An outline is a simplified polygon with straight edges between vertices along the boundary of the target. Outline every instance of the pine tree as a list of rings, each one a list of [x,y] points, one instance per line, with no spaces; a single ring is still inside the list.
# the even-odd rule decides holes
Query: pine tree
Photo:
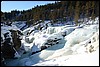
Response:
[[[73,20],[70,18],[72,18],[75,10],[74,11],[74,6],[72,6],[72,2],[71,1],[68,7],[68,13],[67,14],[69,18],[69,20]]]
[[[95,4],[95,15],[98,16],[99,16],[99,1],[96,1]]]
[[[95,7],[95,3],[96,2],[92,1],[92,7],[91,5],[92,9],[92,16],[91,14],[92,19],[95,19],[95,15],[94,11]]]
[[[86,11],[85,15],[87,18],[91,16],[90,10],[91,8],[91,1],[87,1],[86,4],[85,8],[86,6]]]
[[[87,17],[87,18],[91,16],[92,18],[96,18],[94,17],[99,16],[99,1],[63,1],[57,2],[57,0],[54,4],[50,4],[39,6],[38,5],[31,9],[27,10],[20,11],[14,10],[9,13],[9,12],[4,13],[6,22],[9,18],[10,22],[12,19],[23,21],[21,20],[27,20],[34,19],[35,22],[39,20],[50,20],[50,19],[55,21],[57,19],[61,20],[61,22],[64,17],[68,17],[69,20],[69,17],[71,21],[72,21],[74,17],[75,22],[78,23],[78,19],[83,17]],[[17,15],[20,13],[21,13],[21,15]]]
[[[78,25],[78,21],[80,13],[79,2],[79,1],[76,2],[75,13],[74,20],[76,24],[77,25]]]
[[[56,11],[52,10],[51,9],[50,15],[50,19],[53,20],[54,23],[56,20]]]

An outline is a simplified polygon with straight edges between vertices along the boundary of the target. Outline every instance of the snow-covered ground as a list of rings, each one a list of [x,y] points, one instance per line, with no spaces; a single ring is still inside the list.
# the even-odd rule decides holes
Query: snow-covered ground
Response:
[[[46,21],[44,24],[39,24],[38,25],[36,26],[30,27],[24,30],[23,29],[24,36],[23,34],[23,39],[21,41],[24,46],[24,50],[25,49],[27,53],[25,54],[19,54],[22,56],[17,59],[14,59],[6,60],[6,65],[9,66],[99,66],[99,18],[97,17],[94,21],[92,20],[88,20],[88,22],[83,24],[81,24],[78,26],[73,25],[55,26],[51,26],[51,24]],[[48,48],[44,49],[40,52],[33,54],[31,53],[42,50],[41,49],[41,47],[46,47]],[[38,26],[43,27],[41,31],[36,29],[37,26],[40,25]]]
[[[99,40],[97,38],[98,38],[97,34],[99,33],[99,31],[93,35],[94,36],[90,38],[92,42],[92,38],[96,38],[96,40],[98,40],[92,43],[87,45],[88,47],[85,48],[86,44],[88,41],[88,40],[75,45],[75,46],[69,49],[66,48],[66,49],[63,48],[59,50],[57,50],[50,56],[44,61],[42,61],[38,63],[33,65],[34,66],[99,66]],[[92,51],[92,48],[90,48],[90,45],[94,46],[93,51],[93,52],[88,52],[91,50]]]
[[[54,58],[50,60],[46,60],[42,62],[32,65],[33,66],[99,66],[99,47],[95,52],[87,54],[80,54],[65,56],[60,56],[54,57]]]

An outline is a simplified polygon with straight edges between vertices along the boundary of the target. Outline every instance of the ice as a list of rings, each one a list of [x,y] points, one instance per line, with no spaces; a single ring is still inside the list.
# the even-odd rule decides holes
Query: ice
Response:
[[[25,40],[27,43],[32,43],[34,39],[34,38],[31,34],[28,38],[26,35]]]
[[[5,39],[4,36],[4,34],[8,33],[6,37],[6,38],[10,38],[11,39],[10,42],[12,42],[12,39],[10,30],[17,30],[22,31],[15,26],[15,25],[10,26],[4,25],[6,26],[2,26],[1,29],[1,35],[3,39]]]
[[[30,31],[31,28],[26,28],[28,29],[23,30],[23,34],[26,35],[27,35],[28,31]]]
[[[65,43],[65,47],[74,46],[72,45],[77,44],[85,40],[86,40],[92,36],[95,31],[96,33],[97,29],[95,25],[94,26],[90,26],[87,28],[80,28],[76,29],[71,33],[67,36],[66,35],[65,40],[67,40],[66,45]],[[91,29],[91,30],[90,31],[90,29]]]
[[[47,27],[47,32],[45,33],[50,34],[52,34],[58,32],[62,31],[61,30],[61,27],[55,27],[57,28],[53,27],[49,27],[48,29]]]
[[[30,66],[32,61],[30,59],[30,58],[24,58],[24,59],[19,60],[20,63],[18,63],[18,66],[22,65],[21,66]],[[31,61],[31,62],[30,61]]]
[[[16,21],[11,24],[14,25],[15,25],[20,29],[26,25],[26,21]]]
[[[39,63],[32,65],[33,66],[98,66],[99,64],[99,46],[95,49],[97,50],[91,53],[88,53],[84,52],[86,53],[81,53],[81,52],[85,51],[81,49],[86,47],[83,47],[83,45],[78,45],[78,44],[75,46],[81,46],[76,48],[80,48],[76,50],[79,51],[78,54],[66,55],[64,54],[67,53],[66,50],[61,51],[60,49],[58,54],[56,51],[52,56],[52,59],[51,56],[44,61],[42,61]],[[98,39],[96,42],[90,44],[96,46],[95,44],[99,45]],[[83,42],[79,44],[82,44],[88,42],[86,41]],[[65,53],[62,52],[66,51],[65,52]],[[93,38],[95,35],[94,33],[94,35]],[[74,46],[73,48],[75,48]]]
[[[96,18],[95,19],[94,23],[97,24],[99,24],[99,18],[98,17]]]
[[[50,23],[48,21],[46,22],[45,20],[45,24],[42,25],[42,23],[40,24],[41,26],[45,26],[42,30],[42,31],[37,30],[31,31],[35,28],[33,27],[28,28],[23,31],[24,35],[22,40],[22,44],[24,45],[25,50],[31,52],[27,55],[27,53],[23,58],[23,56],[18,59],[19,60],[13,61],[17,64],[14,65],[14,64],[11,65],[18,66],[16,65],[23,66],[99,66],[99,26],[98,24],[99,18],[96,18],[94,21],[90,19],[89,21],[87,18],[85,18],[83,24],[81,24],[78,26],[71,25],[59,26],[52,26],[50,25],[46,30],[46,23]],[[53,40],[52,43],[55,44],[43,50],[42,51],[31,55],[30,53],[33,52],[35,52],[41,50],[41,46],[46,46],[48,41],[49,40]],[[59,43],[54,42],[57,38],[58,39]],[[31,32],[31,34],[27,35],[28,32]],[[37,28],[39,25],[39,24],[35,26]],[[9,61],[10,65],[12,62],[10,63]]]
[[[42,62],[32,65],[33,66],[50,66],[48,65],[53,66],[99,66],[99,53],[98,55],[99,50],[97,50],[97,51],[90,54],[79,54],[75,55],[63,56],[57,57],[53,59]],[[80,60],[81,60],[81,61],[80,62]]]
[[[26,42],[24,41],[26,40],[21,40],[22,44],[24,44],[25,51],[29,51],[33,45],[33,43],[30,43],[30,44]]]
[[[14,57],[16,57],[14,58],[18,57],[16,58],[21,57],[18,53],[17,50]]]

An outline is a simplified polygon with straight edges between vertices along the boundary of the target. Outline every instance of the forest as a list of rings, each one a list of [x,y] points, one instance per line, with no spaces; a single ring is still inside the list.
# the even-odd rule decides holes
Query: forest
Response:
[[[43,20],[41,21],[48,20],[52,20],[53,22],[54,23],[59,20],[60,21],[68,21],[72,20],[70,21],[74,20],[77,24],[78,23],[78,19],[82,18],[86,18],[91,17],[94,19],[95,17],[99,16],[99,8],[98,4],[99,6],[99,1],[55,1],[55,3],[47,4],[38,6],[38,5],[31,9],[27,10],[20,11],[16,10],[14,10],[10,12],[2,12],[1,10],[1,22],[7,21],[6,22],[12,21],[10,22],[17,21],[27,21],[27,24],[34,24],[37,22],[35,21]]]

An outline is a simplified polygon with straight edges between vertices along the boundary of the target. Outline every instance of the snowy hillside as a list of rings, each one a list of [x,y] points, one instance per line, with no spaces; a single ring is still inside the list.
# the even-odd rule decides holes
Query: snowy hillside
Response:
[[[27,27],[23,30],[19,30],[26,25],[23,23],[19,26],[17,22],[12,24],[12,26],[16,25],[16,28],[24,34],[22,35],[20,35],[21,40],[21,44],[19,48],[17,48],[16,52],[14,54],[15,59],[5,59],[5,62],[7,66],[99,66],[99,19],[98,17],[94,19],[96,20],[88,20],[88,22],[83,21],[83,24],[79,24],[78,26],[73,25],[61,24],[51,24],[50,21],[46,21],[43,23],[38,24],[34,26],[32,26],[28,28]],[[4,34],[6,30],[9,31],[8,29],[14,28],[15,29],[14,27],[5,28],[5,26],[2,26],[1,31],[3,40],[2,42],[6,41],[5,40]],[[16,53],[17,51],[17,55]],[[10,35],[11,37],[11,34]],[[21,50],[22,49],[24,50]]]

